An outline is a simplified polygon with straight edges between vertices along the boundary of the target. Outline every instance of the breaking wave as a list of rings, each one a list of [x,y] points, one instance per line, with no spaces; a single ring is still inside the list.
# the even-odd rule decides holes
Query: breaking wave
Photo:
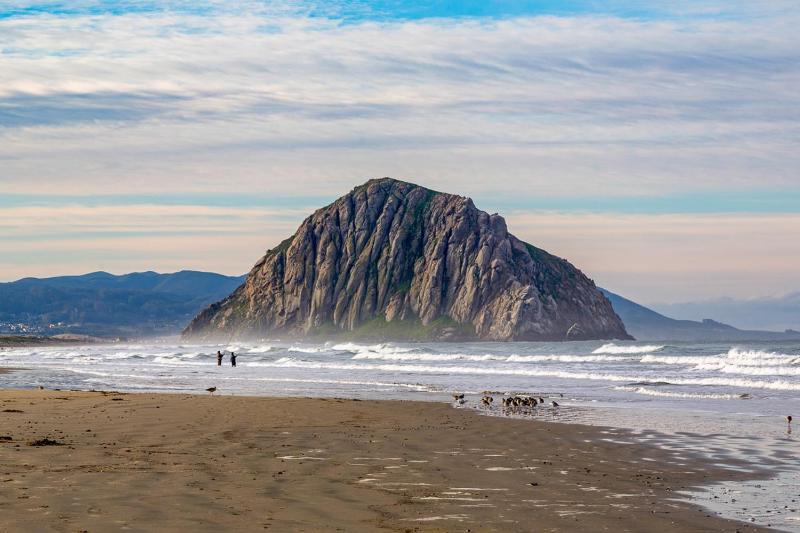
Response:
[[[481,354],[479,355],[463,354],[405,353],[388,352],[384,353],[370,352],[363,352],[353,355],[352,360],[416,361],[440,362],[457,361],[483,362],[492,361],[515,363],[553,362],[590,363],[613,361],[625,361],[629,358],[616,356],[594,355],[504,355]]]
[[[356,353],[361,352],[370,352],[383,353],[396,351],[400,352],[411,351],[411,349],[406,348],[402,348],[385,343],[381,344],[367,345],[363,345],[349,342],[347,343],[335,344],[330,348],[335,351],[347,351]]]
[[[305,353],[311,354],[322,353],[328,350],[325,348],[301,347],[292,346],[286,351],[290,352]]]
[[[618,386],[612,388],[615,390],[649,396],[669,398],[698,399],[712,399],[729,400],[742,399],[747,396],[733,394],[715,393],[683,392],[675,392],[650,389],[640,386]]]
[[[269,352],[273,350],[272,346],[267,345],[265,346],[259,346],[251,347],[247,349],[247,353],[265,353]]]
[[[403,388],[421,391],[431,391],[435,389],[426,385],[395,382],[366,381],[348,380],[320,379],[284,378],[255,378],[255,381],[287,383],[329,384],[340,385],[361,385],[393,388]]]
[[[696,365],[692,370],[718,372],[728,374],[738,374],[758,376],[800,376],[800,367],[770,366],[739,365],[735,364],[730,364],[723,361],[716,363],[708,363]]]
[[[630,359],[626,357],[603,355],[532,355],[526,356],[516,355],[512,355],[504,359],[508,362],[562,362],[587,363],[625,361]]]
[[[742,350],[738,348],[731,348],[727,353],[715,355],[697,356],[673,356],[645,355],[640,359],[640,363],[651,364],[678,365],[690,366],[692,371],[716,372],[724,374],[736,374],[758,376],[800,376],[800,356],[789,354],[756,350]]]
[[[506,356],[482,355],[454,354],[412,353],[397,353],[393,352],[381,353],[367,351],[355,354],[352,358],[354,360],[376,360],[399,361],[422,361],[441,362],[461,360],[478,362],[487,361],[505,361],[509,358]]]
[[[560,378],[581,380],[619,382],[637,382],[658,381],[662,378],[613,374],[598,372],[577,372],[531,368],[519,368],[448,366],[407,365],[397,364],[357,364],[302,361],[286,357],[272,363],[262,362],[249,363],[253,366],[275,366],[327,370],[372,371],[429,374],[432,373],[458,375],[499,375]],[[676,385],[693,385],[726,386],[745,388],[755,388],[775,390],[800,390],[800,382],[784,381],[769,381],[722,377],[697,377],[693,378],[677,377],[666,377],[662,379]]]
[[[417,391],[436,394],[446,391],[516,390],[523,387],[562,391],[579,397],[585,393],[601,399],[610,392],[615,400],[626,393],[631,398],[649,396],[673,403],[681,399],[736,399],[745,393],[769,391],[769,398],[796,400],[800,390],[800,343],[752,343],[745,345],[706,343],[663,345],[640,343],[495,343],[411,343],[278,341],[265,339],[249,343],[231,342],[221,345],[97,345],[0,349],[0,366],[23,369],[0,377],[0,384],[26,386],[39,382],[52,386],[66,388],[112,387],[119,390],[134,389],[202,391],[210,385],[221,385],[226,392],[253,394],[290,394],[389,397],[404,397]],[[227,356],[222,368],[217,368],[215,355],[218,349],[232,350],[240,355],[239,369],[231,369]],[[29,370],[45,377],[28,377]],[[748,408],[755,409],[760,398]],[[715,410],[719,404],[707,403]]]
[[[666,347],[662,345],[644,345],[640,346],[632,345],[628,345],[622,346],[611,343],[604,345],[596,349],[591,353],[598,354],[629,354],[633,355],[638,354],[650,353],[658,351]]]

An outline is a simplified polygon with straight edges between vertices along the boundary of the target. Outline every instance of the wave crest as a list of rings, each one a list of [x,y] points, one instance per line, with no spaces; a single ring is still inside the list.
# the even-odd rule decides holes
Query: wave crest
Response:
[[[650,353],[658,351],[664,348],[666,346],[660,345],[643,345],[639,346],[635,345],[619,345],[612,343],[608,343],[594,350],[592,353],[597,354],[628,354],[632,355]]]
[[[650,396],[671,398],[692,399],[711,399],[734,400],[744,398],[740,395],[719,393],[682,392],[675,392],[651,389],[641,386],[618,386],[612,388],[615,390]]]

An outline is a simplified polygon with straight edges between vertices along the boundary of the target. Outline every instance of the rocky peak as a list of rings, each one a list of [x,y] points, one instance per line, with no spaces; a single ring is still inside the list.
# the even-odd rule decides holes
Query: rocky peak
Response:
[[[551,340],[629,337],[610,304],[590,280],[571,264],[510,235],[503,217],[478,210],[470,198],[434,191],[414,184],[388,178],[370,180],[307,218],[294,235],[266,253],[250,272],[245,283],[224,300],[207,308],[185,329],[186,337],[290,335],[297,336],[346,334],[387,338],[433,339],[442,338],[498,340]]]

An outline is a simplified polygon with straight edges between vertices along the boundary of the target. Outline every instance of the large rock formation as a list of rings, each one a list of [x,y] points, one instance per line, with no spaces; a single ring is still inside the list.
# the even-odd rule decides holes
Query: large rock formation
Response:
[[[196,339],[275,336],[345,335],[391,339],[549,340],[630,338],[608,300],[597,289],[594,283],[571,264],[508,234],[504,218],[478,210],[469,198],[437,192],[409,183],[387,178],[372,180],[309,216],[294,235],[267,253],[251,270],[244,284],[225,299],[206,308],[188,326],[183,335]]]

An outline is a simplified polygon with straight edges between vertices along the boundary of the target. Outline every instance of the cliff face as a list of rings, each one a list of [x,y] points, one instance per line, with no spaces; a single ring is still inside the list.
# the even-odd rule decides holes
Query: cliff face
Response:
[[[621,321],[594,283],[569,263],[519,240],[508,232],[503,217],[478,210],[469,198],[440,193],[410,183],[388,179],[371,180],[304,220],[296,234],[268,252],[252,269],[243,285],[225,299],[205,309],[185,328],[185,337],[199,339],[278,335],[298,336],[368,331],[373,335],[391,338],[394,331],[419,339],[469,338],[487,340],[559,340],[629,338]]]

